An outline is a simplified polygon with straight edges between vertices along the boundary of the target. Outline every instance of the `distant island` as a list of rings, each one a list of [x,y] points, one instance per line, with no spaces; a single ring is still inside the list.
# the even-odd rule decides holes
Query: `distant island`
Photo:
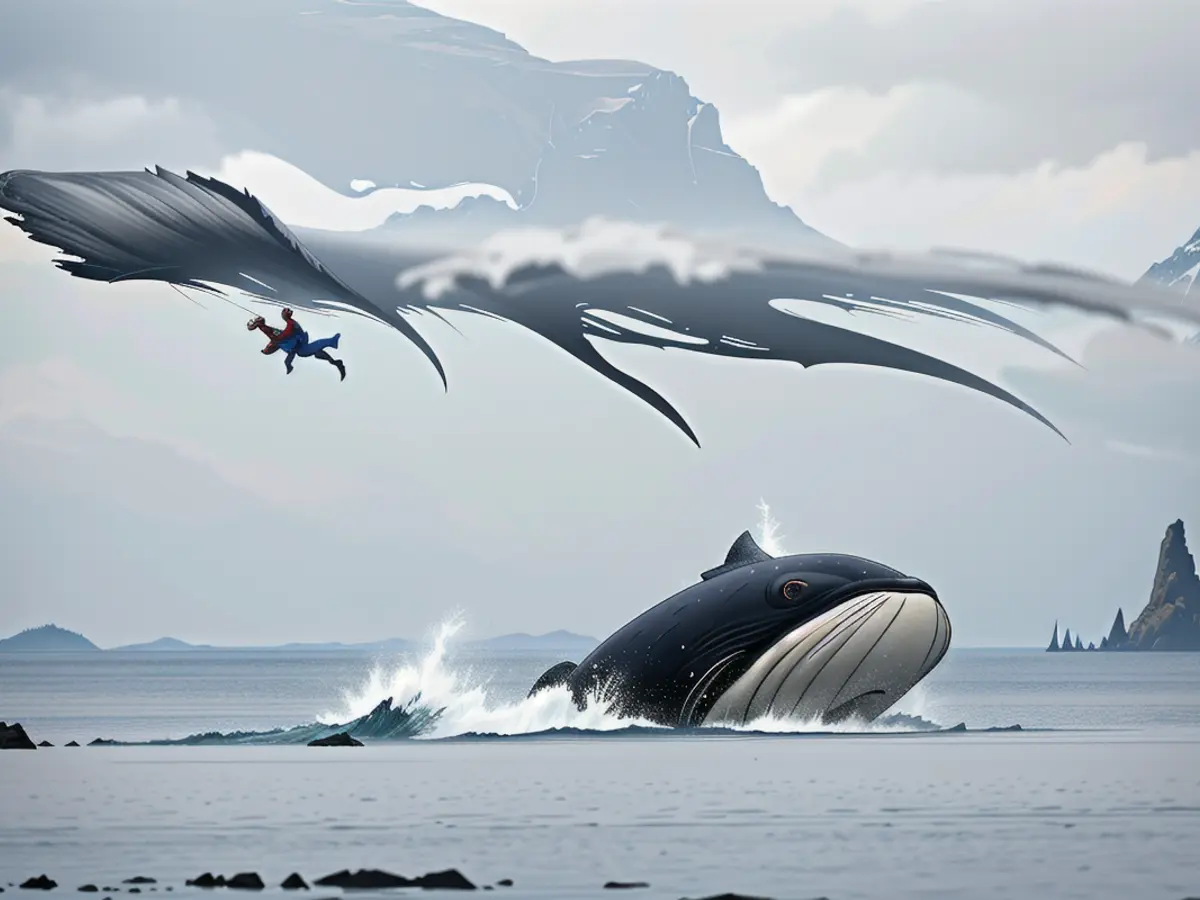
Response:
[[[417,641],[399,638],[360,643],[292,643],[264,646],[219,646],[207,644],[192,644],[169,636],[148,642],[117,646],[104,650],[80,634],[50,624],[25,630],[7,639],[0,639],[0,652],[68,652],[79,651],[102,652],[303,651],[349,651],[400,652],[419,649],[423,645]],[[462,646],[470,649],[501,651],[534,651],[544,649],[590,650],[599,643],[596,639],[562,630],[539,635],[515,633],[480,640],[463,642]]]
[[[1085,648],[1078,633],[1073,636],[1068,628],[1060,643],[1058,622],[1046,652],[1127,651],[1200,651],[1200,581],[1193,556],[1188,550],[1183,520],[1177,520],[1167,528],[1162,544],[1149,601],[1138,617],[1126,629],[1123,610],[1119,608],[1109,634],[1102,638],[1099,647],[1092,641]]]
[[[49,624],[40,627],[27,629],[11,637],[0,640],[0,652],[43,651],[100,651],[99,647],[78,633],[63,629],[53,624]]]

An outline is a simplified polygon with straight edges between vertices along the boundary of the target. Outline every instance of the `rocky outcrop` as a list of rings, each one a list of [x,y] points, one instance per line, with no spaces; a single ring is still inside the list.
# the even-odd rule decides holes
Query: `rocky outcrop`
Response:
[[[10,726],[0,720],[0,750],[13,749],[37,749],[37,747],[29,737],[19,723],[14,723]]]
[[[1113,651],[1200,651],[1200,581],[1193,556],[1188,550],[1183,520],[1176,520],[1167,529],[1161,545],[1149,602],[1135,620],[1126,629],[1123,608],[1119,608],[1108,635],[1102,639],[1099,647],[1089,643],[1088,650]],[[1053,638],[1047,652],[1083,650],[1078,634],[1073,640],[1068,629],[1060,646],[1058,639],[1058,625],[1056,621]]]
[[[1188,242],[1178,247],[1169,257],[1152,265],[1138,282],[1162,285],[1178,292],[1183,295],[1200,296],[1200,286],[1197,282],[1197,277],[1200,272],[1200,230],[1197,231]],[[1200,343],[1200,333],[1191,340]]]
[[[1168,527],[1161,545],[1150,601],[1129,627],[1127,645],[1130,650],[1179,650],[1200,651],[1200,578],[1197,573],[1194,559],[1187,546],[1183,520],[1178,520]]]

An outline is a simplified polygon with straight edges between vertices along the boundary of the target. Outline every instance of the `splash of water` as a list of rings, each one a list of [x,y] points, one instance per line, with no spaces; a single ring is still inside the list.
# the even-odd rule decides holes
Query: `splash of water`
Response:
[[[786,556],[787,552],[782,545],[783,536],[779,534],[780,523],[772,517],[769,505],[761,498],[757,508],[760,514],[758,543],[763,550],[774,557]]]
[[[671,730],[646,720],[608,714],[605,702],[593,695],[583,711],[578,709],[567,687],[547,689],[531,697],[499,701],[491,695],[487,678],[476,677],[469,667],[458,668],[448,664],[448,651],[453,638],[465,624],[461,615],[454,615],[438,628],[430,650],[417,661],[405,661],[392,667],[376,666],[362,683],[344,694],[342,709],[324,713],[319,720],[329,727],[366,716],[383,700],[391,697],[415,710],[437,714],[427,729],[411,737],[436,739],[473,734],[510,736],[536,734],[557,730],[609,732],[633,728],[660,731]],[[778,717],[765,716],[742,725],[720,727],[724,730],[766,733],[885,733],[924,730],[937,726],[910,712],[897,715],[891,714],[871,723],[849,721],[835,725]],[[410,698],[420,698],[414,705]]]
[[[432,728],[419,737],[442,738],[472,733],[503,735],[533,734],[558,729],[575,729],[585,731],[611,731],[634,726],[648,728],[660,727],[646,720],[620,718],[608,714],[602,702],[590,701],[582,712],[577,708],[568,689],[564,687],[544,690],[534,696],[513,701],[498,701],[490,695],[487,679],[475,676],[469,668],[455,668],[447,664],[448,649],[452,639],[465,624],[461,615],[455,614],[439,627],[429,652],[415,663],[406,661],[392,668],[377,666],[359,686],[345,693],[342,709],[325,713],[319,719],[325,723],[347,722],[367,714],[382,700],[391,697],[401,702],[419,695],[420,706],[441,711]]]

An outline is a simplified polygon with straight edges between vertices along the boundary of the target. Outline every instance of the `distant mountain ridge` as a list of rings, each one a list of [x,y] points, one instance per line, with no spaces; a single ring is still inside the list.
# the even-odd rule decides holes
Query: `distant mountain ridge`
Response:
[[[301,11],[292,0],[164,4],[159,0],[108,0],[103,6],[66,0],[39,0],[36,14],[14,9],[9,28],[0,29],[0,55],[14,68],[14,76],[84,78],[121,94],[161,97],[211,113],[216,142],[225,153],[253,149],[286,161],[343,195],[363,197],[375,189],[490,184],[510,194],[519,209],[487,196],[465,201],[453,210],[422,209],[393,216],[380,231],[410,233],[422,239],[477,237],[514,226],[565,227],[596,216],[710,231],[756,241],[836,243],[769,198],[757,169],[725,142],[717,108],[693,96],[683,76],[627,58],[555,61],[538,57],[494,29],[443,15],[405,0],[364,3],[309,0]],[[187,35],[187,41],[144,41],[113,31],[111,22],[137,19],[147,33]],[[33,70],[23,49],[30,41],[40,47]],[[207,66],[211,48],[221,51],[221,66]],[[153,90],[135,72],[153,72]],[[87,55],[70,50],[74,43],[87,43]],[[48,22],[60,23],[49,35],[41,35]]]
[[[249,646],[224,646],[208,644],[193,644],[171,637],[164,637],[153,641],[117,646],[103,650],[82,635],[50,625],[29,629],[0,642],[0,652],[48,651],[153,652],[192,652],[215,651],[232,652],[255,651],[315,651],[366,650],[399,652],[423,647],[422,642],[399,638],[394,638],[371,642],[349,643],[334,642],[314,643],[295,642],[275,645]],[[501,650],[576,649],[595,647],[599,642],[594,638],[561,630],[540,635],[515,633],[465,642],[458,646],[479,650]]]

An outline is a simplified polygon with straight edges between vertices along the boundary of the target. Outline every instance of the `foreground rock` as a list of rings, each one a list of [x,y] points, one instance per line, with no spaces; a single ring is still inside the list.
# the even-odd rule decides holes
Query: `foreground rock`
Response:
[[[307,746],[314,747],[360,747],[364,744],[352,737],[349,733],[344,731],[329,736],[325,738],[317,739],[309,742]]]
[[[43,874],[42,875],[28,879],[20,885],[20,888],[26,890],[52,890],[57,887],[57,883]]]
[[[37,747],[29,737],[19,723],[8,724],[0,720],[0,749],[37,749]]]
[[[412,879],[382,870],[359,870],[353,873],[343,870],[316,880],[314,884],[324,887],[336,887],[345,890],[368,890],[394,888],[447,889],[456,890],[475,890],[476,886],[455,868],[426,874]]]
[[[309,890],[309,887],[302,877],[297,873],[291,873],[281,884],[282,890]]]
[[[222,887],[237,890],[250,890],[259,891],[265,889],[265,885],[259,874],[252,872],[237,874],[227,879],[223,874],[215,876],[210,873],[205,873],[194,879],[185,881],[187,886],[208,889]]]

